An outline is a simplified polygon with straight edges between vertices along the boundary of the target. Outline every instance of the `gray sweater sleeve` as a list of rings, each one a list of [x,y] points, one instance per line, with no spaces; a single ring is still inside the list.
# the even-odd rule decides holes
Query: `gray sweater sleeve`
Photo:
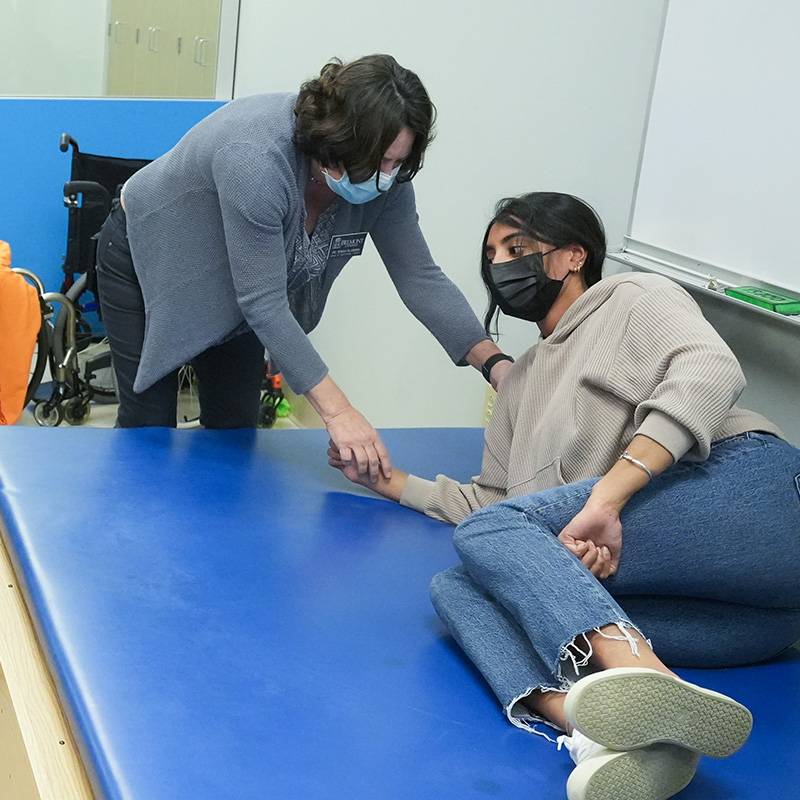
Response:
[[[215,154],[212,167],[219,198],[232,277],[239,306],[245,319],[278,364],[294,392],[303,394],[320,382],[329,371],[291,312],[287,296],[287,268],[284,241],[285,232],[283,227],[289,204],[287,188],[296,181],[292,169],[279,152],[270,153],[256,152],[242,145],[224,147]],[[262,190],[264,186],[274,187],[267,193]]]
[[[387,200],[386,207],[370,231],[373,240],[402,301],[415,317],[432,333],[455,363],[462,366],[466,363],[465,356],[474,345],[488,337],[474,312],[461,292],[434,262],[419,226],[412,183],[398,185]]]

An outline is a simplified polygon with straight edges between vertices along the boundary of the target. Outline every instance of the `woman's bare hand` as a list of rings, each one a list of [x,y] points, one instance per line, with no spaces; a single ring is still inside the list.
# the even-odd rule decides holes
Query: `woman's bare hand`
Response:
[[[329,465],[340,470],[350,481],[370,489],[386,498],[399,503],[408,479],[408,474],[392,468],[391,476],[387,479],[382,473],[378,474],[377,480],[373,482],[368,474],[359,473],[357,466],[352,460],[344,461],[339,450],[331,439],[328,451]]]
[[[622,544],[622,528],[617,511],[597,503],[590,497],[583,509],[568,523],[557,537],[598,579],[604,579],[616,573],[618,568]]]
[[[369,482],[363,485],[369,485],[376,483],[380,474],[388,480],[391,476],[391,461],[388,452],[380,438],[379,434],[360,412],[349,405],[341,411],[325,420],[332,446],[337,452],[339,460],[360,478],[367,478]],[[347,477],[351,476],[343,469]]]

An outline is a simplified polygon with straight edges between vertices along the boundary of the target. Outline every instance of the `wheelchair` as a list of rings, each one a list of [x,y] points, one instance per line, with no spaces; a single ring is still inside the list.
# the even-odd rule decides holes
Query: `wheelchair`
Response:
[[[35,344],[24,405],[33,400],[48,367],[52,381],[52,389],[49,397],[36,400],[33,409],[34,418],[38,425],[49,427],[58,425],[65,419],[72,424],[79,424],[84,421],[91,393],[88,380],[82,380],[77,359],[76,332],[78,328],[78,321],[74,306],[70,299],[60,292],[45,292],[43,283],[33,272],[15,267],[14,272],[24,277],[36,287],[42,318]],[[63,315],[65,322],[60,345],[56,345],[56,334],[53,322],[55,317],[54,304],[58,304],[60,308],[58,315]]]
[[[85,275],[87,279],[84,290],[93,294],[96,302],[97,290],[95,274],[96,240],[101,227],[111,210],[112,200],[118,199],[122,186],[136,172],[151,161],[140,159],[127,159],[91,154],[80,151],[78,144],[72,137],[65,133],[60,136],[60,151],[65,152],[72,148],[70,180],[64,185],[64,204],[68,209],[68,229],[66,253],[64,257],[63,270],[65,274],[61,292],[65,294],[75,285],[78,275]],[[96,310],[95,304],[85,310]]]
[[[72,425],[80,425],[87,420],[91,402],[116,402],[116,390],[109,347],[102,333],[95,270],[96,238],[124,182],[149,161],[140,159],[121,159],[82,152],[74,139],[66,133],[61,135],[59,145],[62,153],[72,148],[70,180],[64,184],[63,199],[68,211],[67,244],[62,266],[64,278],[59,292],[46,293],[40,281],[33,273],[21,271],[38,289],[42,313],[42,320],[31,369],[26,402],[34,401],[33,413],[35,421],[42,426],[56,426],[65,420]],[[48,366],[53,383],[49,397],[36,396]],[[98,322],[93,326],[90,319],[94,314]]]
[[[145,159],[125,159],[82,152],[74,138],[65,133],[60,136],[59,148],[63,153],[72,148],[70,179],[64,186],[63,193],[64,204],[68,210],[67,246],[62,267],[64,274],[61,293],[71,301],[75,309],[76,345],[79,361],[83,362],[82,379],[86,413],[91,399],[101,402],[116,400],[110,350],[100,331],[101,320],[95,268],[97,236],[124,184],[134,173],[150,162]],[[54,338],[56,346],[65,341],[65,332],[69,318],[66,308],[62,307],[55,319]],[[102,383],[97,379],[101,370],[111,377],[111,382]],[[96,315],[97,323],[94,327],[88,319]]]

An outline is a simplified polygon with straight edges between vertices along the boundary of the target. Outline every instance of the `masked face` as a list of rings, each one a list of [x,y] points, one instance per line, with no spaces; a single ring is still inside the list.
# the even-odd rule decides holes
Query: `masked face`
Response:
[[[335,179],[324,168],[322,171],[329,188],[348,202],[354,204],[362,204],[377,198],[382,192],[389,191],[400,168],[398,165],[389,175],[382,172],[374,174],[366,181],[354,184],[350,182],[349,175],[345,171],[340,179]],[[378,179],[376,185],[376,175]]]
[[[403,128],[384,154],[380,165],[379,172],[373,174],[368,180],[358,183],[352,183],[346,171],[342,172],[341,177],[336,178],[326,169],[322,170],[326,183],[331,190],[348,202],[354,204],[362,204],[375,199],[382,193],[390,189],[404,162],[408,159],[412,152],[414,140],[414,135],[409,128]],[[339,171],[334,169],[334,173]]]
[[[502,311],[508,315],[534,322],[538,322],[544,319],[554,304],[562,289],[563,281],[549,278],[544,268],[543,257],[559,248],[554,248],[546,253],[533,252],[510,261],[488,264],[488,279],[489,289],[494,300]]]

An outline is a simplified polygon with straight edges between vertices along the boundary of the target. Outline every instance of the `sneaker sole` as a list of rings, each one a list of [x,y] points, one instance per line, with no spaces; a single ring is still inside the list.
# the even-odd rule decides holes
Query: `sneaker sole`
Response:
[[[695,774],[700,754],[675,745],[658,744],[647,748],[626,752],[614,752],[589,758],[574,769],[567,783],[567,800],[666,800],[679,792],[690,783]]]
[[[567,694],[564,708],[567,719],[587,737],[612,750],[632,750],[660,742],[676,744],[715,758],[725,758],[740,749],[748,738],[752,725],[752,716],[747,708],[726,696],[649,669],[635,668],[615,668],[591,675],[578,681]]]

